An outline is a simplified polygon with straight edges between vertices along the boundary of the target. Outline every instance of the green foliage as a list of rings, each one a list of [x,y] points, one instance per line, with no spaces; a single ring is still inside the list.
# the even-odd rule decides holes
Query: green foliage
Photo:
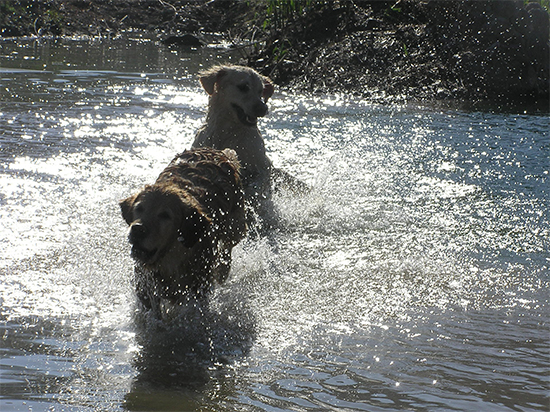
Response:
[[[49,34],[58,35],[62,34],[63,18],[62,13],[59,11],[58,4],[52,1],[44,0],[0,0],[0,35],[7,36],[37,35],[39,36]]]
[[[19,12],[19,13],[23,10],[19,11],[17,10],[15,4],[13,4],[13,2],[6,0],[0,0],[0,18],[2,18],[5,16]]]
[[[283,60],[285,56],[289,51],[289,50],[292,46],[290,42],[286,39],[282,40],[284,41],[278,42],[281,44],[277,44],[274,48],[272,54],[273,59],[275,63],[277,63]]]
[[[333,0],[272,0],[264,1],[260,0],[258,4],[260,7],[258,15],[261,22],[260,24],[264,32],[269,32],[275,34],[276,39],[272,42],[268,48],[269,59],[276,65],[280,64],[293,49],[293,43],[297,40],[289,36],[288,30],[291,25],[299,24],[300,20],[305,18],[311,14],[333,6]]]
[[[55,25],[59,25],[62,23],[63,19],[62,15],[56,10],[50,9],[45,12],[45,16],[44,19],[47,23]]]
[[[264,20],[263,27],[265,29],[272,27],[276,30],[284,28],[288,23],[290,21],[302,15],[307,8],[311,6],[314,2],[313,0],[267,0],[266,15],[266,19]]]
[[[539,0],[535,2],[537,2],[540,3],[543,8],[550,14],[550,0]],[[524,0],[524,5],[526,5],[529,3],[533,2],[533,0]]]

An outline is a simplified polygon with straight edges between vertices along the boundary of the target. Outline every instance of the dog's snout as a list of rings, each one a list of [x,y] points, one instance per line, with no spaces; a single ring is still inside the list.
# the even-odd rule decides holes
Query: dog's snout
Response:
[[[260,102],[257,102],[253,109],[254,109],[254,113],[256,117],[261,117],[265,116],[268,112],[268,107],[266,103],[262,101],[258,101]]]
[[[143,240],[146,236],[148,232],[147,228],[141,223],[133,223],[130,228],[129,234],[128,238],[129,238],[130,243],[134,243],[138,241]]]

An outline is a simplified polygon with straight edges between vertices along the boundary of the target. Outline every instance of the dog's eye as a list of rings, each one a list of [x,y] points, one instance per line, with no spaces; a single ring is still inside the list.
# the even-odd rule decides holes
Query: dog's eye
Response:
[[[242,93],[246,93],[250,91],[250,86],[246,83],[245,83],[237,86],[237,87]]]
[[[165,212],[161,212],[158,214],[158,218],[162,220],[169,220],[171,219],[171,215],[167,212],[163,211]]]
[[[141,214],[144,210],[144,209],[143,205],[139,204],[137,204],[134,209],[134,212],[138,214]]]

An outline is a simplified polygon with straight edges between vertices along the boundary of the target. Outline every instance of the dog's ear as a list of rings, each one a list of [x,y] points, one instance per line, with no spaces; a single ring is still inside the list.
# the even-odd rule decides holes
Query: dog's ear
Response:
[[[224,76],[228,72],[222,67],[216,67],[201,74],[199,80],[201,84],[209,96],[213,95],[215,91],[215,87],[220,78]]]
[[[137,197],[137,194],[120,201],[119,204],[121,209],[122,215],[122,216],[129,226],[133,221],[133,206]]]
[[[263,83],[264,87],[262,94],[262,96],[264,100],[264,102],[267,102],[269,98],[273,95],[274,91],[274,86],[270,79],[268,77],[262,76]]]
[[[178,239],[185,247],[190,248],[194,246],[208,231],[212,221],[199,210],[185,207],[182,216],[182,222],[178,232],[179,236]]]

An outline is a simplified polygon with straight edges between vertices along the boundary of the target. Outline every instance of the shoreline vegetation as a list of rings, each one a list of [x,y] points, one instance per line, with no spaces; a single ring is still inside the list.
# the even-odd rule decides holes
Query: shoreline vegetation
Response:
[[[521,104],[549,109],[549,0],[530,1],[518,0],[394,0],[390,1],[284,0],[193,0],[0,0],[0,37],[114,36],[123,31],[138,30],[156,33],[160,47],[201,48],[208,33],[220,33],[242,54],[241,62],[272,78],[278,86],[308,92],[345,92],[377,101],[435,101],[496,102],[501,106]]]

